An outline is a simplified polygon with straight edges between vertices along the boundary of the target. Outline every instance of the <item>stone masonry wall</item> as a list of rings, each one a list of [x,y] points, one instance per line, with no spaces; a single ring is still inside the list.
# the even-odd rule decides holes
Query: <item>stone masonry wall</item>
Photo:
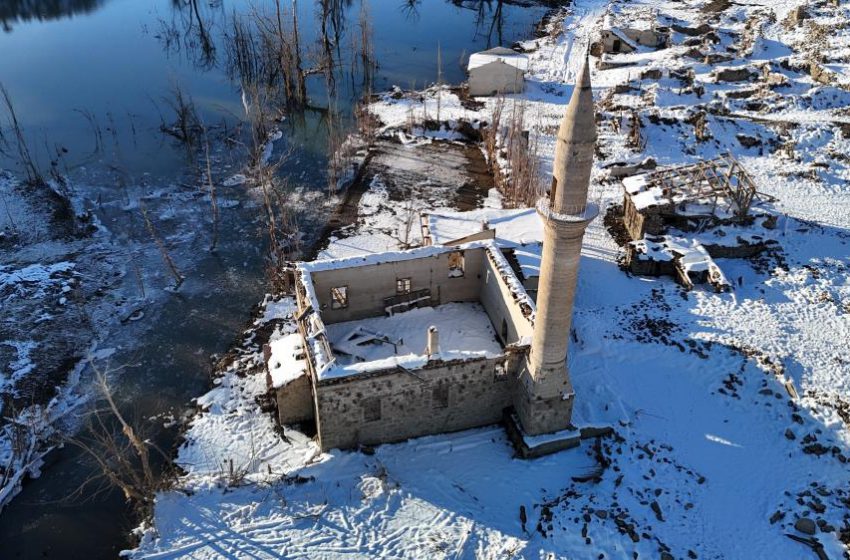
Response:
[[[313,419],[314,412],[311,383],[308,375],[303,375],[284,386],[275,390],[275,394],[277,403],[279,421],[281,425],[298,423]]]
[[[448,362],[436,362],[414,372],[404,372],[399,370],[375,376],[348,379],[343,383],[318,383],[317,389],[318,430],[322,449],[344,448],[405,440],[412,437],[461,430],[500,422],[505,408],[511,405],[517,367],[525,360],[525,352],[515,352],[499,358]]]
[[[507,345],[516,343],[523,338],[530,339],[533,333],[533,327],[529,320],[523,316],[522,311],[515,302],[509,288],[500,277],[500,273],[493,265],[489,258],[483,264],[484,270],[479,295],[481,303],[488,315],[495,331],[501,338],[503,321],[507,329],[507,336],[502,342]]]
[[[397,261],[359,267],[325,270],[310,274],[321,309],[320,313],[324,323],[329,324],[384,315],[385,311],[384,299],[396,295],[396,280],[403,278],[411,278],[411,291],[430,288],[432,300],[430,304],[435,306],[451,302],[478,301],[483,262],[486,258],[484,248],[462,250],[464,263],[464,275],[449,276],[449,261],[451,253],[445,253],[423,258]],[[331,303],[331,288],[347,286],[348,306],[342,309],[334,309]]]

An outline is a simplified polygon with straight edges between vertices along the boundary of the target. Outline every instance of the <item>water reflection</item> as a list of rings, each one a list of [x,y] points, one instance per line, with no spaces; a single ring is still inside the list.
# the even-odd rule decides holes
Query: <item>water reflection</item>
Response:
[[[5,33],[13,31],[13,23],[26,22],[33,20],[43,21],[60,19],[80,14],[86,14],[94,11],[104,4],[107,0],[3,0],[0,4],[0,25]]]
[[[198,0],[171,0],[172,9],[170,20],[163,17],[158,17],[158,30],[155,36],[160,42],[166,55],[170,56],[176,54],[185,53],[190,63],[200,70],[209,70],[216,66],[217,60],[216,56],[217,52],[213,31],[216,19],[224,19],[223,0],[213,0],[199,4]]]

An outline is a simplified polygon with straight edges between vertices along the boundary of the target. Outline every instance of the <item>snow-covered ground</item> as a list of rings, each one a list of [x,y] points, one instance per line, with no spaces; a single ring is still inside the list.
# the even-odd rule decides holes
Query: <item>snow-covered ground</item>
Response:
[[[435,307],[413,309],[387,317],[378,317],[327,325],[328,336],[338,360],[350,361],[354,364],[361,362],[383,361],[398,356],[400,360],[405,355],[426,356],[427,332],[430,327],[436,327],[440,337],[439,346],[440,355],[447,360],[473,356],[496,357],[503,352],[488,316],[479,303],[451,303]],[[376,344],[375,340],[384,341]]]
[[[660,165],[683,164],[729,151],[743,163],[760,189],[778,199],[763,210],[777,214],[780,252],[767,259],[717,261],[734,285],[733,292],[684,291],[669,279],[628,277],[617,265],[619,249],[600,218],[588,228],[582,258],[569,364],[576,395],[575,422],[614,425],[616,435],[531,462],[516,459],[500,428],[488,428],[377,447],[374,453],[338,452],[323,454],[299,431],[286,427],[282,436],[256,402],[266,391],[257,342],[251,334],[215,390],[198,400],[204,411],[195,418],[177,460],[186,471],[174,491],[159,495],[152,525],[141,529],[142,541],[131,558],[376,558],[815,558],[814,550],[786,535],[807,539],[810,528],[830,559],[846,557],[850,531],[850,349],[850,200],[847,121],[846,58],[848,7],[825,3],[807,8],[809,18],[796,25],[788,17],[804,0],[783,0],[769,3],[646,0],[613,3],[620,7],[636,4],[656,8],[663,24],[691,30],[706,22],[714,30],[696,38],[674,31],[670,48],[616,56],[610,61],[633,65],[593,71],[600,137],[591,197],[604,208],[622,201],[622,185],[609,176],[609,166],[654,158]],[[554,152],[554,138],[585,44],[600,27],[609,1],[577,0],[558,24],[564,32],[529,41],[530,73],[525,100],[547,177]],[[494,101],[473,109],[445,90],[430,90],[424,101],[389,95],[373,106],[388,133],[437,110],[437,94],[442,120],[486,122]],[[377,186],[363,200],[367,213],[341,251],[332,243],[326,255],[353,254],[358,238],[370,243],[389,224],[402,224],[404,216]],[[818,83],[797,64],[815,49],[826,28],[832,37],[822,54],[838,73],[835,84]],[[291,301],[282,300],[257,323],[274,337],[294,332]],[[715,67],[759,66],[767,77],[738,82],[716,81]],[[635,115],[640,123],[639,141],[629,140]],[[391,248],[394,235],[379,238]]]

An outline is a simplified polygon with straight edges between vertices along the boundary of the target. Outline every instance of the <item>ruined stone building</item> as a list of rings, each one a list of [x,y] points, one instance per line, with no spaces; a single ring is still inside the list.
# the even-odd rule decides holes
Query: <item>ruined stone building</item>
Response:
[[[772,243],[770,232],[775,227],[775,216],[753,208],[754,199],[767,196],[757,192],[755,184],[741,164],[729,155],[688,165],[656,170],[623,178],[623,228],[630,239],[626,246],[625,264],[633,273],[648,275],[670,275],[689,290],[696,284],[708,283],[718,291],[728,290],[732,286],[714,259],[751,257],[759,253]]]
[[[599,54],[604,53],[609,54],[630,53],[636,51],[642,46],[657,49],[666,47],[670,39],[670,28],[658,24],[656,15],[652,9],[628,7],[620,8],[616,11],[609,10],[604,20],[599,42],[596,48]]]
[[[535,302],[493,235],[454,239],[446,244],[332,260],[299,263],[294,271],[298,331],[273,342],[266,350],[269,382],[275,391],[281,424],[314,421],[321,449],[350,448],[481,426],[503,421],[522,455],[531,456],[576,445],[580,437],[599,432],[575,430],[571,422],[574,394],[567,368],[567,351],[584,228],[598,215],[598,208],[586,201],[596,139],[594,110],[589,68],[586,63],[558,132],[550,197],[541,199],[536,209],[544,234]]]

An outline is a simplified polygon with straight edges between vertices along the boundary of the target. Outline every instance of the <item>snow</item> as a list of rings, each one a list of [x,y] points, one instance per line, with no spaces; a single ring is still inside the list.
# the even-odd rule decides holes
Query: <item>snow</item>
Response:
[[[297,307],[291,299],[276,300],[268,293],[263,301],[263,307],[264,313],[258,322],[265,323],[278,319],[284,319],[293,314]]]
[[[540,273],[541,260],[542,256],[542,242],[526,244],[513,247],[512,249],[514,256],[519,264],[522,275],[524,279],[534,278],[539,277]]]
[[[304,352],[302,337],[299,333],[292,333],[270,342],[270,355],[268,363],[268,367],[272,382],[272,387],[278,389],[307,373],[308,367]]]
[[[470,55],[467,70],[471,71],[479,67],[495,62],[501,62],[524,72],[528,67],[528,57],[523,54],[501,47],[491,49]]]
[[[481,305],[477,303],[451,303],[433,307],[418,308],[386,317],[378,317],[332,324],[327,326],[328,338],[337,357],[337,364],[347,371],[352,368],[359,372],[382,369],[389,360],[396,358],[403,361],[408,357],[426,357],[427,331],[431,326],[436,327],[439,335],[439,354],[432,357],[447,360],[499,357],[502,353],[502,348],[497,339],[489,318]],[[352,362],[342,366],[345,361]]]
[[[429,257],[461,250],[472,250],[480,248],[486,248],[491,251],[497,251],[496,245],[489,241],[477,241],[451,247],[436,246],[423,247],[406,250],[387,251],[376,253],[361,254],[344,258],[319,260],[308,262],[298,262],[298,268],[307,273],[315,273],[323,271],[364,266],[371,266],[391,262],[398,262]]]
[[[199,559],[248,556],[259,559],[290,558],[426,558],[441,559],[482,556],[505,557],[528,555],[543,558],[557,549],[541,538],[527,543],[536,521],[531,505],[547,496],[544,488],[560,488],[573,475],[584,475],[593,465],[584,453],[573,453],[560,460],[548,458],[530,462],[512,458],[502,428],[487,428],[443,436],[419,438],[402,444],[382,446],[371,456],[355,453],[336,453],[320,464],[291,474],[287,481],[271,487],[249,485],[223,492],[218,489],[200,490],[190,499],[180,493],[164,493],[158,501],[156,522],[161,538],[148,531],[141,544],[141,550],[128,556],[134,559],[189,557]],[[529,510],[529,525],[524,528],[519,515],[521,505]],[[534,479],[535,485],[517,485],[517,481]]]
[[[496,242],[503,247],[507,242],[521,244],[542,239],[543,226],[538,214],[534,209],[526,208],[512,209],[484,208],[465,212],[451,212],[429,213],[425,214],[432,243],[436,245],[447,243],[457,239],[483,231],[484,228],[496,230]]]
[[[620,250],[600,219],[590,223],[584,239],[568,364],[575,393],[575,425],[614,425],[616,436],[533,461],[515,460],[500,427],[430,437],[376,448],[373,455],[351,452],[318,455],[289,427],[290,444],[277,439],[275,458],[266,463],[277,476],[256,476],[251,484],[197,487],[208,471],[193,468],[180,484],[196,493],[161,492],[153,520],[133,558],[242,556],[271,557],[498,558],[656,558],[667,551],[675,558],[808,558],[813,552],[787,537],[799,517],[811,517],[840,530],[848,517],[850,433],[837,405],[850,394],[850,362],[845,342],[850,339],[850,231],[848,140],[833,123],[839,108],[811,108],[803,96],[816,86],[807,74],[782,70],[790,85],[777,91],[764,87],[759,109],[746,108],[754,100],[730,98],[724,94],[753,84],[713,84],[710,64],[683,56],[688,48],[676,44],[665,50],[612,57],[642,66],[592,71],[596,99],[600,101],[599,144],[590,197],[603,210],[622,201],[622,185],[608,176],[607,164],[653,157],[663,166],[688,164],[732,151],[762,191],[776,197],[778,256],[754,261],[719,259],[727,277],[738,279],[733,292],[683,291],[670,280],[630,277],[617,267]],[[644,0],[639,3],[693,28],[710,16],[720,42],[703,46],[707,53],[729,54],[749,64],[749,57],[734,50],[755,17],[763,46],[752,57],[820,54],[833,57],[836,47],[810,40],[808,26],[786,27],[782,21],[794,7],[805,4],[818,24],[847,16],[847,6],[810,5],[800,0],[733,3],[726,11],[703,15],[700,2]],[[555,132],[577,72],[576,52],[584,34],[601,29],[607,0],[576,0],[559,23],[564,33],[532,40],[525,97],[534,120],[529,124],[541,150],[544,177],[551,171]],[[436,110],[433,91],[424,100],[383,98],[373,106],[387,129]],[[604,104],[612,87],[624,84],[637,88],[627,111],[639,111],[643,145],[630,146],[627,128],[612,125],[629,114]],[[234,435],[271,429],[271,420],[248,406],[246,398],[235,419],[222,416],[221,429]],[[678,78],[640,83],[639,71],[652,67],[693,69],[699,96]],[[492,105],[472,111],[446,94],[443,109],[450,119],[485,120]],[[816,536],[830,559],[847,553],[835,531],[819,528]],[[710,139],[697,143],[688,120],[696,110],[705,110]],[[367,239],[389,215],[377,210],[357,230],[358,239]],[[735,137],[741,132],[764,140],[762,147],[744,148]],[[227,391],[255,386],[233,374]],[[195,437],[206,420],[201,415],[188,435]],[[843,40],[847,29],[830,30]],[[679,100],[657,107],[656,99]],[[789,397],[789,382],[800,397]],[[471,213],[470,228],[480,220]]]

